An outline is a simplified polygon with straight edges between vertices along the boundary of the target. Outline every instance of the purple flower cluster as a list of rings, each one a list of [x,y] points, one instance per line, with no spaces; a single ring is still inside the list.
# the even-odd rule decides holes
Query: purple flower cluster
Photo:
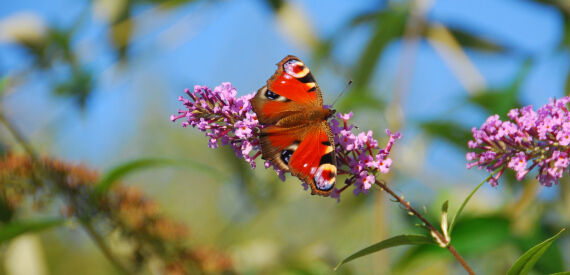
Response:
[[[380,148],[377,140],[373,138],[373,131],[357,133],[356,135],[352,133],[353,125],[348,122],[354,114],[351,112],[346,114],[337,114],[336,118],[331,121],[331,129],[333,133],[336,146],[337,160],[337,164],[339,167],[339,174],[350,174],[346,181],[347,185],[334,193],[341,193],[348,185],[355,184],[354,194],[365,193],[375,184],[377,173],[388,173],[393,160],[388,157],[394,142],[401,137],[400,133],[393,134],[390,130],[385,130],[389,137],[389,141],[384,148]],[[346,166],[347,170],[342,169]]]
[[[189,96],[191,101],[181,96],[177,99],[183,103],[187,110],[179,110],[177,115],[171,115],[170,119],[174,122],[179,119],[185,119],[182,123],[183,127],[191,126],[203,132],[209,137],[209,148],[216,148],[220,145],[230,145],[235,151],[237,156],[243,158],[255,169],[255,160],[260,154],[260,148],[257,136],[259,126],[256,115],[252,112],[252,108],[249,101],[254,95],[247,95],[236,98],[237,91],[231,84],[226,82],[212,90],[205,86],[195,85],[193,93],[186,89],[185,93]]]
[[[535,112],[531,105],[518,109],[513,109],[507,114],[511,121],[501,121],[498,115],[490,116],[480,129],[472,128],[474,140],[469,140],[468,147],[475,151],[467,153],[466,158],[468,162],[467,168],[477,167],[484,168],[490,172],[499,170],[489,181],[491,185],[496,186],[499,178],[507,168],[515,171],[517,180],[522,180],[535,166],[538,170],[537,178],[542,185],[551,186],[557,183],[569,165],[570,139],[570,115],[566,106],[570,101],[570,97],[565,97],[557,100],[551,99],[549,103],[541,107]]]
[[[251,165],[252,169],[256,167],[255,161],[261,154],[259,142],[260,125],[249,101],[255,94],[236,97],[237,92],[231,84],[226,82],[212,90],[205,86],[195,86],[193,93],[186,88],[185,93],[189,96],[190,100],[180,96],[178,100],[182,102],[186,109],[178,111],[178,115],[171,115],[170,119],[174,122],[179,119],[184,119],[182,123],[183,127],[191,126],[205,132],[209,139],[209,148],[216,148],[220,145],[230,145],[234,150],[237,156],[244,159]],[[341,174],[348,174],[345,187],[335,190],[330,197],[338,199],[341,192],[351,185],[355,186],[354,194],[367,193],[376,180],[377,173],[388,173],[392,160],[388,157],[395,140],[400,138],[400,133],[392,134],[388,129],[389,141],[383,149],[378,146],[378,141],[374,139],[372,131],[364,132],[354,135],[351,130],[355,127],[347,121],[353,116],[352,112],[344,115],[339,114],[331,120],[331,129],[335,138],[337,161],[337,171]],[[273,167],[281,179],[285,180],[283,172],[266,160],[265,168]]]

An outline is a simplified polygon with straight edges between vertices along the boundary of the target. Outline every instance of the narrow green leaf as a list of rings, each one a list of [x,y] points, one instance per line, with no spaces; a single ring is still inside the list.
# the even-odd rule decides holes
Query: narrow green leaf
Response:
[[[46,220],[35,221],[25,222],[12,222],[0,227],[0,245],[16,237],[25,233],[37,232],[53,227],[60,225],[66,220],[63,219],[50,219]]]
[[[220,178],[220,172],[209,166],[196,162],[188,160],[163,159],[161,158],[150,158],[148,159],[141,159],[128,162],[118,165],[106,173],[96,185],[95,192],[100,195],[108,191],[117,180],[131,173],[150,168],[166,166],[176,166],[189,167],[201,172],[208,174],[215,177]]]
[[[514,263],[512,267],[508,270],[507,275],[519,275],[528,274],[528,273],[542,255],[555,240],[561,235],[565,228],[562,229],[562,230],[552,237],[535,246],[528,250]]]
[[[570,275],[570,271],[564,271],[566,272],[562,272],[552,273],[548,275]]]
[[[451,235],[456,218],[458,218],[465,207],[469,201],[478,189],[486,182],[496,173],[501,169],[502,169],[502,165],[494,171],[478,185],[474,188],[472,192],[468,195],[459,208],[453,217],[449,226],[449,235]]]
[[[423,235],[398,235],[375,244],[365,248],[351,255],[340,262],[335,268],[336,271],[340,266],[353,260],[379,251],[388,248],[403,245],[412,245],[429,244],[436,245],[436,244],[432,237],[427,236]]]

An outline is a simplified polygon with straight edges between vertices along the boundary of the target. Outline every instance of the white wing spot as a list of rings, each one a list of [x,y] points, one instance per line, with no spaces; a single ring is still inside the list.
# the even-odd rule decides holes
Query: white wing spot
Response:
[[[310,174],[313,175],[314,175],[317,169],[316,167],[312,167],[310,171]]]

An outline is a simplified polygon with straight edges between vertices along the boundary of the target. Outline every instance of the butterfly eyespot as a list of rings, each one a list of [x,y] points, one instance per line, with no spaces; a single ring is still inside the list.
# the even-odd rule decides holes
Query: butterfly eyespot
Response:
[[[293,153],[293,150],[283,150],[281,153],[281,160],[287,165],[288,165],[291,157]]]
[[[297,78],[302,78],[309,74],[311,72],[310,71],[301,61],[293,59],[286,62],[283,66],[286,73]]]
[[[265,93],[265,97],[271,100],[275,100],[279,98],[281,96],[267,89]]]
[[[336,171],[336,166],[329,164],[321,164],[317,170],[312,173],[317,189],[325,191],[327,191],[333,188],[335,182],[337,169]]]
[[[301,63],[296,63],[293,67],[293,71],[297,74],[301,72],[305,69],[305,66]]]

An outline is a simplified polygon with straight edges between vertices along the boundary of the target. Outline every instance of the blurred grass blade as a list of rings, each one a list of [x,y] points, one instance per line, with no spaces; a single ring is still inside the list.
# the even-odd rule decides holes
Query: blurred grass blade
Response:
[[[522,106],[519,95],[524,81],[527,79],[530,72],[533,67],[533,62],[531,59],[527,59],[524,63],[522,63],[514,79],[506,87],[498,89],[490,89],[476,94],[467,99],[468,103],[474,104],[484,109],[491,114],[507,114],[512,108],[516,108]]]
[[[507,275],[517,275],[528,274],[531,269],[542,255],[555,240],[561,235],[565,228],[562,229],[562,230],[552,237],[533,247],[524,253],[513,265],[507,272]]]
[[[374,18],[375,20],[381,13],[381,11],[373,11],[369,12],[364,12],[355,16],[355,17],[350,20],[349,25],[349,26],[353,28],[363,24],[374,22]]]
[[[447,26],[449,30],[462,47],[467,47],[482,51],[497,53],[505,52],[507,50],[503,46],[495,42],[472,34],[467,32],[462,31],[462,30]]]
[[[6,87],[7,87],[8,83],[9,82],[8,77],[4,77],[0,79],[0,96],[2,96]]]
[[[189,167],[217,178],[221,178],[220,172],[209,166],[188,160],[165,159],[161,158],[151,158],[147,159],[140,159],[124,163],[112,169],[106,173],[96,185],[95,192],[100,195],[108,191],[117,180],[131,173],[145,169],[166,166],[176,166]]]
[[[467,143],[472,137],[471,129],[464,126],[459,123],[452,121],[448,121],[439,119],[429,121],[421,122],[419,126],[428,134],[436,138],[442,139],[460,148],[464,148]]]
[[[37,232],[53,227],[61,225],[66,220],[62,219],[47,219],[49,220],[44,220],[25,222],[15,222],[9,223],[0,227],[0,245],[18,236],[26,233]]]
[[[366,92],[365,88],[367,87],[371,79],[382,54],[389,43],[403,36],[405,26],[408,16],[408,10],[389,10],[387,11],[382,11],[376,15],[376,23],[370,39],[359,57],[353,72],[354,87],[353,88],[355,92],[351,93],[361,96]]]
[[[351,255],[340,262],[334,269],[338,269],[340,266],[353,260],[382,250],[388,248],[403,245],[435,244],[433,238],[423,235],[398,235],[375,244],[365,248]]]

